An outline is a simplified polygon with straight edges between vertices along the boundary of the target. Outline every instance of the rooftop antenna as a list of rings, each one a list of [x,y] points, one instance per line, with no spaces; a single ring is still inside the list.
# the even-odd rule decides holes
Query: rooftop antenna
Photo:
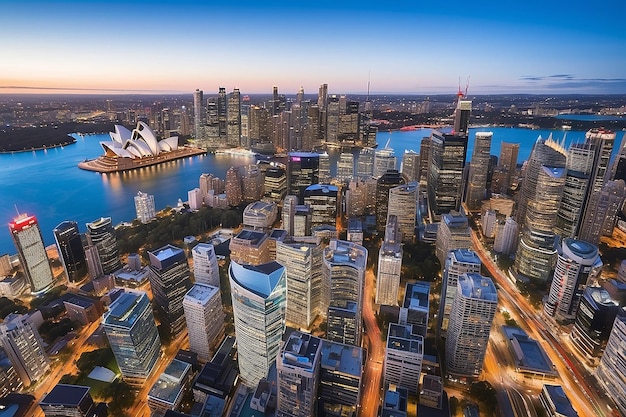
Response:
[[[367,96],[366,101],[369,101],[370,89],[370,72],[368,69],[368,75],[367,92]]]
[[[14,206],[18,216],[21,214],[18,209],[17,204],[14,204]]]

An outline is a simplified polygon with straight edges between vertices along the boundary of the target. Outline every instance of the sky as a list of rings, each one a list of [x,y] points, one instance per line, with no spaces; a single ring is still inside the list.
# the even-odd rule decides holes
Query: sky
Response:
[[[372,94],[452,94],[469,83],[468,94],[543,93],[626,94],[626,31],[623,24],[626,2],[616,0],[593,2],[528,0],[523,2],[495,1],[352,1],[193,1],[189,0],[165,1],[18,1],[0,0],[0,93],[54,93],[190,93],[198,88],[210,93],[219,87],[238,88],[245,94],[268,93],[277,85],[281,93],[294,94],[302,85],[306,93],[316,93],[320,84],[327,83],[331,93],[365,93],[369,81]]]

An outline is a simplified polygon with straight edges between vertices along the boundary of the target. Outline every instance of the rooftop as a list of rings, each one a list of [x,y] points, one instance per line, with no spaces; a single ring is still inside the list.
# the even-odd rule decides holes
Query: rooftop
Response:
[[[327,262],[335,264],[351,264],[357,268],[365,268],[367,257],[367,249],[360,245],[351,242],[340,240],[331,240],[330,244],[324,251],[324,257]]]
[[[473,250],[467,249],[456,249],[451,251],[457,261],[463,263],[481,264],[481,261],[477,254]]]
[[[544,385],[544,389],[547,393],[551,399],[554,404],[557,413],[562,416],[573,417],[577,417],[578,415],[576,411],[573,408],[569,399],[560,385]]]
[[[476,273],[466,273],[459,277],[458,283],[462,293],[465,297],[493,302],[497,302],[497,293],[496,288],[492,280],[489,278]]]
[[[430,287],[429,283],[425,282],[417,282],[415,283],[407,283],[406,287],[405,296],[403,307],[413,309],[413,310],[426,309],[429,307],[429,301]]]
[[[167,402],[173,405],[183,388],[183,379],[189,371],[192,365],[174,358],[171,363],[167,366],[165,370],[159,377],[150,390],[148,396]]]
[[[282,350],[281,351],[281,356],[283,363],[302,368],[313,369],[315,363],[315,359],[319,350],[321,342],[319,338],[306,334],[298,332],[293,332],[286,341]]]
[[[230,276],[240,285],[264,298],[268,297],[272,292],[285,272],[285,268],[279,263],[274,261],[256,266],[252,265],[241,265],[234,261],[231,261],[230,268]]]
[[[79,404],[85,396],[89,394],[90,387],[65,384],[57,384],[39,403],[43,405],[57,405],[74,406]]]
[[[108,313],[105,317],[105,324],[120,326],[131,328],[140,314],[142,309],[147,305],[149,306],[149,301],[146,293],[138,291],[124,291],[111,305]]]
[[[390,323],[388,332],[387,345],[387,349],[392,349],[398,351],[402,351],[412,353],[419,353],[423,354],[423,338],[421,335],[413,334],[410,325],[399,325],[401,324]]]
[[[326,340],[322,340],[321,357],[321,367],[355,377],[361,378],[362,372],[363,350],[359,347],[339,343]]]
[[[200,302],[204,304],[209,300],[213,298],[216,293],[219,293],[219,289],[216,287],[202,283],[195,283],[185,296],[185,298],[189,298]]]

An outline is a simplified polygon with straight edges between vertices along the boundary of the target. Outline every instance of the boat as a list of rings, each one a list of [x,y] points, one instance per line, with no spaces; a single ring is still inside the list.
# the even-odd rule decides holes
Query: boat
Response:
[[[256,157],[257,153],[247,149],[241,148],[232,148],[230,149],[219,149],[215,151],[216,156],[217,155],[226,155],[240,157]]]

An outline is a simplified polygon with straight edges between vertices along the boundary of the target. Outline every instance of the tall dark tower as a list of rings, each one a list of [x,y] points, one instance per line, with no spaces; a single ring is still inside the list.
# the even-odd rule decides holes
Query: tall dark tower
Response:
[[[227,136],[227,124],[228,120],[227,116],[228,110],[228,106],[226,92],[224,87],[219,87],[217,102],[218,130],[219,140],[219,145],[223,146],[225,144]]]
[[[487,180],[490,157],[491,144],[493,132],[478,132],[475,134],[474,147],[471,162],[469,169],[467,195],[466,193],[465,201],[469,210],[474,211],[480,210],[482,201],[486,198]]]
[[[377,180],[376,191],[376,228],[379,233],[384,233],[387,221],[389,197],[389,190],[400,185],[403,185],[407,183],[406,177],[397,170],[388,170]]]
[[[197,88],[193,95],[194,103],[194,135],[196,140],[201,140],[203,137],[203,127],[206,123],[206,113],[204,107],[203,91],[198,89]]]
[[[288,195],[293,195],[298,197],[298,204],[303,204],[304,198],[304,190],[311,185],[319,183],[319,154],[307,152],[293,152],[288,155],[287,177],[288,189]]]
[[[454,134],[458,136],[467,136],[469,132],[469,125],[471,113],[472,101],[468,100],[461,100],[460,96],[455,110],[454,117]]]
[[[87,237],[89,242],[97,248],[98,256],[100,260],[104,274],[110,274],[120,269],[122,265],[120,260],[115,231],[111,223],[111,217],[106,218],[101,218],[87,224]]]
[[[467,148],[467,136],[443,134],[438,131],[432,131],[430,139],[430,162],[428,170],[427,186],[429,211],[431,219],[438,221],[442,215],[459,210],[462,196],[463,174],[465,164]]]
[[[64,221],[54,228],[53,232],[61,260],[68,278],[69,282],[73,283],[80,282],[86,276],[88,271],[86,258],[82,241],[79,231],[77,223],[73,221]]]

